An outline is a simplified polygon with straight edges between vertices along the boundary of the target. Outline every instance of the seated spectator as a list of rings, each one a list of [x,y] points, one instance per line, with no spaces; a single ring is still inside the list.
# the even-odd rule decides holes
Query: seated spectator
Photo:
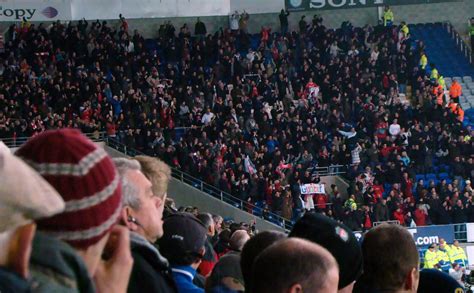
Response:
[[[120,215],[122,194],[118,175],[113,162],[106,152],[76,130],[70,129],[47,131],[32,138],[17,151],[17,155],[21,157],[44,177],[60,194],[66,205],[65,212],[37,222],[38,232],[34,240],[31,260],[33,276],[38,283],[37,292],[62,292],[72,290],[83,292],[95,292],[95,288],[100,292],[126,292],[133,262],[130,251],[129,233],[127,229],[115,225]]]
[[[154,186],[145,176],[141,171],[141,166],[139,162],[135,160],[123,158],[115,158],[114,162],[122,180],[123,201],[121,217],[121,221],[130,231],[131,249],[134,262],[131,276],[128,288],[128,292],[176,292],[175,285],[166,259],[162,257],[157,248],[153,245],[163,234],[163,224],[162,220],[164,205],[163,199],[153,192],[160,186]],[[158,178],[154,178],[156,183]]]
[[[215,234],[215,226],[211,215],[207,213],[202,213],[197,215],[197,217],[204,225],[207,229],[207,234],[205,247],[206,249],[204,256],[200,265],[198,269],[199,274],[206,277],[211,273],[214,266],[217,263],[218,259],[217,255],[214,249],[211,241]]]
[[[417,292],[419,279],[419,256],[416,246],[410,233],[404,228],[398,225],[392,224],[382,224],[375,227],[365,234],[362,244],[362,249],[364,260],[364,272],[357,286],[355,292]],[[386,266],[390,263],[390,267]]]
[[[287,292],[295,293],[298,292],[312,292],[316,293],[321,292],[333,293],[337,292],[338,280],[339,280],[337,263],[333,256],[324,248],[307,240],[295,238],[290,238],[278,242],[265,249],[256,259],[253,265],[252,287],[249,292],[262,293]]]
[[[195,292],[205,292],[193,283],[198,268],[205,254],[205,247],[207,239],[207,228],[194,216],[188,213],[175,213],[164,219],[163,229],[164,233],[158,242],[160,250],[165,258],[169,261],[172,271],[173,278],[180,293]]]
[[[0,254],[0,292],[7,293],[16,293],[31,292],[32,286],[30,279],[30,259],[33,240],[36,228],[34,221],[53,216],[63,211],[65,207],[64,201],[54,188],[34,170],[12,154],[10,150],[0,141],[0,246],[2,250]]]
[[[252,282],[252,266],[254,262],[258,255],[268,247],[278,241],[286,238],[286,235],[284,233],[276,231],[263,231],[247,241],[242,250],[241,257],[240,265],[242,272],[244,280],[245,287],[247,292],[251,292]]]
[[[449,275],[458,282],[460,286],[464,286],[464,284],[462,278],[464,274],[465,270],[465,269],[458,264],[457,263],[453,263],[451,268],[449,270]]]
[[[232,292],[244,292],[245,290],[244,282],[240,265],[240,255],[234,254],[227,254],[219,259],[213,270],[211,274],[206,281],[206,292],[224,293],[225,292],[231,293]]]
[[[338,293],[351,292],[356,281],[362,272],[362,255],[359,244],[351,230],[344,225],[337,222],[325,216],[314,213],[307,213],[299,220],[295,224],[288,237],[296,237],[306,239],[324,247],[333,255],[337,262],[339,267],[339,274]]]

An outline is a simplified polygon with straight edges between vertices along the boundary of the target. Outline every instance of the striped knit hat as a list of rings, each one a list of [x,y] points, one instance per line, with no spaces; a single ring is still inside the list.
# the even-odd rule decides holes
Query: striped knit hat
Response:
[[[38,229],[53,237],[60,239],[78,248],[86,248],[96,243],[106,235],[117,221],[121,208],[121,191],[119,181],[119,177],[112,160],[103,149],[97,146],[77,130],[71,129],[64,129],[60,130],[47,131],[32,138],[15,153],[21,157],[36,170],[55,188],[65,201],[65,211],[53,217],[37,221]]]

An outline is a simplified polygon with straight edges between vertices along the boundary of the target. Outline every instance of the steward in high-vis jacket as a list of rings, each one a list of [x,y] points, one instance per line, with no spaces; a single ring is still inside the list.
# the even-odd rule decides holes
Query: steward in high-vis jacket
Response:
[[[427,269],[431,269],[435,268],[437,269],[439,268],[438,263],[438,256],[436,250],[437,245],[435,244],[431,244],[428,250],[426,250],[424,257],[424,268]]]
[[[450,258],[446,249],[447,245],[445,242],[440,242],[439,248],[437,252],[438,262],[439,265],[442,271],[448,273],[450,268],[451,268],[451,263]]]
[[[453,263],[457,263],[463,267],[468,267],[468,260],[465,252],[463,248],[459,246],[459,241],[455,239],[454,244],[450,246],[449,251],[448,253],[450,257],[450,261]]]

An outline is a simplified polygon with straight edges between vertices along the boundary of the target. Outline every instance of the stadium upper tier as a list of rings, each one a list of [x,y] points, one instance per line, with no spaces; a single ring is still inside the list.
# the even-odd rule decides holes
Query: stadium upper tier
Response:
[[[14,27],[7,33],[6,48],[0,68],[0,137],[27,136],[52,128],[75,127],[89,133],[102,130],[130,147],[161,158],[171,165],[195,176],[243,200],[251,202],[292,220],[304,209],[320,209],[356,230],[375,221],[393,219],[409,225],[412,220],[436,223],[464,221],[473,217],[472,190],[465,180],[473,177],[473,150],[472,129],[461,122],[471,115],[453,104],[439,92],[440,80],[429,76],[430,62],[429,48],[399,27],[354,27],[346,21],[336,30],[325,27],[321,18],[311,23],[300,23],[300,30],[281,35],[264,26],[261,34],[251,35],[240,29],[223,31],[194,38],[187,27],[176,29],[172,24],[162,25],[157,39],[146,40],[137,32],[130,32],[124,23],[118,28],[95,22],[63,25]],[[337,190],[326,187],[328,196],[301,196],[300,185],[319,182],[318,174],[307,171],[316,166],[336,165],[351,166],[346,175],[351,183],[348,200],[342,199]],[[417,188],[413,181],[418,175],[435,174]],[[388,198],[388,204],[383,204],[381,198]]]

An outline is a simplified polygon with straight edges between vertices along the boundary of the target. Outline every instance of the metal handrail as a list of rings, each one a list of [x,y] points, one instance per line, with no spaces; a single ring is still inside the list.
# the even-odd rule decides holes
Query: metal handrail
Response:
[[[250,203],[236,197],[209,184],[176,168],[171,167],[172,177],[176,179],[212,196],[241,210],[257,216],[283,228],[288,231],[293,227],[293,222],[274,213],[267,211],[263,208]],[[143,155],[144,153],[138,150],[126,146],[115,139],[109,137],[105,139],[106,145],[129,156]]]
[[[7,147],[12,148],[17,148],[27,142],[30,137],[11,137],[9,138],[0,138],[0,142],[1,140]],[[106,133],[104,132],[96,132],[94,133],[83,133],[84,135],[90,139],[95,142],[101,142],[106,140]]]
[[[452,38],[456,43],[456,45],[458,48],[464,55],[469,61],[469,63],[474,65],[473,61],[473,56],[472,51],[468,44],[467,44],[465,40],[456,30],[453,25],[449,22],[444,22],[443,25]]]

